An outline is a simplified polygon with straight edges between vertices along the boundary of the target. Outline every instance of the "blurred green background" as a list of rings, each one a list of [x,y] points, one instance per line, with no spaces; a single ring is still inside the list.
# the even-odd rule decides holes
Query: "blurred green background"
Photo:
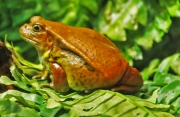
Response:
[[[108,37],[112,41],[117,45],[131,65],[135,66],[137,68],[141,71],[148,67],[149,63],[153,60],[157,60],[156,63],[167,57],[176,53],[180,53],[180,40],[179,42],[180,34],[180,7],[179,0],[0,0],[0,40],[4,41],[5,36],[7,33],[7,40],[13,44],[23,56],[24,58],[33,62],[37,63],[38,61],[37,53],[33,46],[26,42],[22,40],[18,31],[21,25],[28,23],[31,17],[35,15],[39,15],[46,19],[64,23],[69,25],[76,26],[88,27],[93,29]]]

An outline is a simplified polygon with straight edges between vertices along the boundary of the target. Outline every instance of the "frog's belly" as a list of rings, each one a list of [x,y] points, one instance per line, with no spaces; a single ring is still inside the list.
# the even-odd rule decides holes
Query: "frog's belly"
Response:
[[[79,91],[94,89],[99,88],[104,88],[113,86],[118,81],[113,81],[112,79],[108,79],[108,81],[104,76],[104,75],[95,69],[94,69],[85,62],[82,58],[78,56],[73,53],[68,52],[64,51],[64,52],[60,53],[67,56],[61,56],[58,61],[58,62],[64,69],[66,73],[69,86],[74,90]]]

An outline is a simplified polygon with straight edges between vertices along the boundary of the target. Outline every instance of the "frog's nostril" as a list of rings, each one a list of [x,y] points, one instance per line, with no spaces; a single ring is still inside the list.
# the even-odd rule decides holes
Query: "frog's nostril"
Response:
[[[27,24],[24,24],[24,27],[27,28]]]

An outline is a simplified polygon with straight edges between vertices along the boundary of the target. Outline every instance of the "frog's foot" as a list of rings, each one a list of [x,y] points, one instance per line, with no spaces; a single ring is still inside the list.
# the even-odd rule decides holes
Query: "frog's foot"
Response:
[[[33,76],[33,79],[39,79],[44,80],[48,78],[49,74],[50,73],[46,70],[43,70],[42,73],[37,75]]]
[[[141,87],[131,86],[126,85],[122,85],[118,87],[114,87],[114,88],[110,90],[115,91],[116,91],[120,92],[124,94],[133,94],[137,92],[138,92]]]
[[[140,89],[143,84],[142,76],[141,75],[138,70],[129,66],[126,71],[125,74],[124,74],[119,82],[120,83],[117,83],[115,87],[112,88],[113,91],[117,91],[121,92],[125,94],[131,94],[135,93]]]

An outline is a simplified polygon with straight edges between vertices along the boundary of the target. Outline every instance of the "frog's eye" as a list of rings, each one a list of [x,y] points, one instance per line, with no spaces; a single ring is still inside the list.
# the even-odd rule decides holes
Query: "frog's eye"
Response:
[[[43,29],[42,28],[40,25],[36,24],[33,26],[33,31],[35,32],[39,32]]]

